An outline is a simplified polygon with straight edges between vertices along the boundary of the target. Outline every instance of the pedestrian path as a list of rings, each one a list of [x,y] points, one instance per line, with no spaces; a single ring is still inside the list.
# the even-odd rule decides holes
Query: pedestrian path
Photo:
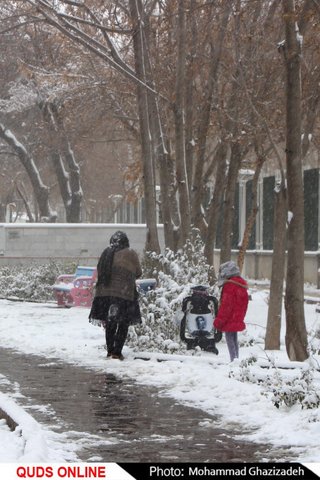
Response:
[[[38,422],[58,432],[65,432],[67,441],[75,444],[79,461],[94,462],[243,462],[275,461],[278,457],[281,461],[292,461],[289,449],[275,449],[268,445],[239,441],[236,435],[245,432],[239,432],[236,427],[231,433],[218,427],[218,418],[193,408],[183,406],[164,396],[156,389],[135,384],[107,373],[97,373],[82,367],[69,365],[38,356],[21,354],[11,350],[1,348],[0,353],[1,373],[7,377],[9,381],[4,387],[8,393],[18,385],[19,391],[23,396],[19,399],[19,403],[32,414]]]

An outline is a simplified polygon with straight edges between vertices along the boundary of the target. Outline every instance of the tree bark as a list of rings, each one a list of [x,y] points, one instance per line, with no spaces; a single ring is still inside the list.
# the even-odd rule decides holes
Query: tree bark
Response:
[[[249,242],[251,234],[259,208],[257,198],[258,186],[258,182],[263,165],[265,158],[262,157],[258,158],[256,167],[253,179],[252,192],[252,208],[249,216],[247,220],[246,225],[241,244],[239,249],[238,258],[238,265],[241,272],[244,264],[245,255]]]
[[[280,345],[281,317],[282,309],[284,283],[285,263],[286,241],[287,203],[285,181],[283,176],[281,182],[275,192],[274,215],[273,251],[269,303],[267,325],[265,340],[265,350],[280,350]]]
[[[35,221],[28,200],[23,184],[21,184],[19,185],[17,181],[16,186],[16,190],[18,194],[22,200],[30,223],[32,223]]]
[[[0,223],[5,223],[6,221],[6,204],[5,204],[1,202],[0,203]]]
[[[76,160],[66,133],[63,121],[55,103],[42,101],[38,104],[48,127],[51,145],[51,152],[50,156],[57,178],[61,196],[63,201],[66,213],[66,219],[68,223],[77,223],[81,222],[81,208],[83,196],[80,175],[80,168]],[[66,171],[65,163],[69,169]]]
[[[195,61],[197,53],[198,35],[196,24],[196,20],[194,12],[196,0],[189,0],[189,11],[191,12],[187,19],[189,21],[187,25],[190,31],[191,43],[189,55],[189,59],[186,71],[186,78],[185,119],[186,165],[188,184],[188,189],[190,196],[192,191],[192,183],[195,148],[194,129],[195,109],[194,86],[193,82],[194,80]]]
[[[283,0],[285,31],[286,105],[286,158],[289,220],[288,235],[288,248],[287,277],[285,298],[286,320],[286,347],[289,360],[303,361],[308,358],[307,345],[307,336],[304,313],[304,202],[301,145],[301,38],[297,29],[295,5],[294,0]]]
[[[177,58],[175,96],[174,110],[175,128],[175,145],[176,167],[177,184],[179,195],[179,204],[180,220],[178,246],[181,247],[185,244],[190,232],[191,221],[190,214],[190,200],[188,188],[188,182],[186,166],[185,143],[185,92],[186,88],[185,81],[186,59],[186,27],[185,4],[185,0],[179,0],[178,7],[178,22],[177,35],[178,53]]]
[[[225,193],[225,198],[223,207],[224,215],[222,230],[222,245],[220,253],[220,264],[230,260],[231,256],[233,232],[234,206],[235,200],[236,185],[241,161],[241,150],[240,146],[237,142],[231,145],[231,155],[228,173],[227,176],[227,183]]]
[[[209,265],[213,266],[214,247],[216,238],[216,230],[219,213],[222,207],[222,200],[224,195],[227,161],[227,145],[225,142],[221,142],[218,148],[215,158],[217,165],[216,175],[214,189],[209,208],[207,218],[208,223],[207,234],[205,238],[204,254]]]
[[[82,203],[83,195],[80,178],[80,169],[79,165],[76,161],[74,153],[68,140],[64,139],[63,154],[69,169],[69,176],[71,195],[70,202],[68,206],[67,213],[67,221],[71,223],[77,223],[81,221],[81,207]]]

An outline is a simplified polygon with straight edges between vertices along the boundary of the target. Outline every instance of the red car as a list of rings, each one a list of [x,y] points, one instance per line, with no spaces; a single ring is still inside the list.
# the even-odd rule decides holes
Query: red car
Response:
[[[78,266],[74,275],[65,274],[59,275],[53,287],[54,294],[58,307],[84,307],[91,308],[93,296],[93,291],[97,276],[97,272],[96,267],[84,266]],[[151,278],[147,279],[142,279],[136,280],[138,291],[144,292],[155,289],[156,285],[156,280]]]

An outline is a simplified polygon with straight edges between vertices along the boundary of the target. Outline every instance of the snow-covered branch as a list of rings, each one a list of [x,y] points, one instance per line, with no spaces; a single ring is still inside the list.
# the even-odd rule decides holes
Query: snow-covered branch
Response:
[[[81,45],[99,57],[113,68],[137,85],[141,86],[155,95],[159,95],[156,91],[136,76],[134,72],[120,57],[116,55],[116,59],[112,58],[116,51],[114,47],[113,49],[110,42],[108,48],[100,42],[88,34],[78,26],[72,23],[72,16],[68,15],[64,12],[63,13],[53,6],[44,0],[25,0],[31,5],[36,8],[37,12],[40,13],[49,24],[56,28],[71,40]],[[74,6],[85,6],[81,3],[75,3]],[[110,48],[113,50],[110,52]]]
[[[23,144],[19,142],[11,130],[7,129],[3,124],[0,124],[0,136],[17,154],[29,177],[31,183],[38,203],[41,218],[47,218],[51,221],[55,221],[56,217],[56,213],[52,212],[49,203],[49,188],[45,186],[41,178],[40,173],[33,159]]]

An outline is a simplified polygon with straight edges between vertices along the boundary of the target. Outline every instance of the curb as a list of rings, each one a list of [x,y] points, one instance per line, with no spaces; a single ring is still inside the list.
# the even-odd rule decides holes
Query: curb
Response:
[[[13,418],[8,415],[4,410],[0,408],[0,418],[5,419],[11,431],[14,431],[18,426],[18,425],[13,419]]]

